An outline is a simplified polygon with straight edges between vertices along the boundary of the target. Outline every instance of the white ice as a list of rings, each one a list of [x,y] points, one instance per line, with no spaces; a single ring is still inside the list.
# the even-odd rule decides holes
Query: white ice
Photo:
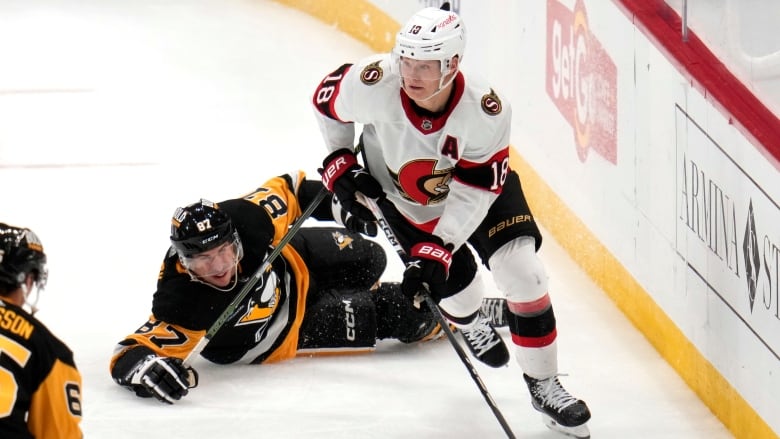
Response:
[[[328,71],[371,52],[366,46],[302,13],[264,0],[77,0],[1,0],[0,13],[0,221],[32,227],[42,239],[50,259],[50,282],[42,297],[38,316],[72,348],[84,379],[84,430],[86,438],[233,438],[246,437],[313,438],[498,438],[506,436],[447,340],[416,346],[384,341],[373,354],[352,357],[306,358],[265,366],[217,366],[197,358],[201,384],[173,407],[137,397],[111,382],[107,366],[113,346],[147,319],[157,271],[167,246],[169,219],[175,207],[206,197],[216,201],[242,195],[271,176],[300,168],[314,176],[324,151],[308,100],[314,87]],[[594,414],[589,426],[594,438],[728,438],[730,434],[602,292],[583,273],[549,235],[541,252],[550,276],[550,289],[558,318],[560,366],[567,389],[587,401]],[[474,363],[487,388],[518,438],[560,438],[545,427],[533,409],[518,366],[513,360],[508,367],[493,369]],[[391,262],[385,278],[400,280],[401,268],[388,245]]]

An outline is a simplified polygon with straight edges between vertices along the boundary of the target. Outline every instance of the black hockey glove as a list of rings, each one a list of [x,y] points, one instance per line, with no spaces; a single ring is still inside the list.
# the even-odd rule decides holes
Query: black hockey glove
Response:
[[[339,200],[344,209],[361,220],[375,223],[376,219],[369,209],[358,202],[355,193],[360,192],[365,196],[377,200],[384,198],[384,193],[381,186],[363,167],[359,165],[352,151],[346,148],[342,148],[331,153],[323,161],[323,167],[320,171],[323,183]]]
[[[401,286],[402,293],[414,301],[417,307],[421,299],[415,297],[424,289],[428,291],[432,299],[437,303],[444,297],[448,296],[446,289],[446,283],[449,268],[452,262],[452,245],[445,246],[439,238],[433,237],[433,241],[419,243],[413,246],[409,255],[411,259],[407,262]]]
[[[334,219],[337,223],[343,226],[349,231],[373,237],[377,235],[377,222],[364,220],[344,209],[336,196],[334,194],[331,206]]]
[[[188,394],[188,389],[196,387],[198,383],[198,373],[190,366],[185,367],[181,359],[172,357],[161,357],[154,355],[149,355],[140,361],[130,380],[131,384],[137,386],[136,395],[144,397],[153,396],[163,403],[172,404]]]

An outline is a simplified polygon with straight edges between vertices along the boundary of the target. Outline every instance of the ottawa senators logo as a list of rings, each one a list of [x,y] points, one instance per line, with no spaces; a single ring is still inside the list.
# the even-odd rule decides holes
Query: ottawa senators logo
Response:
[[[383,75],[383,69],[379,65],[380,61],[377,61],[368,65],[361,71],[360,78],[363,83],[367,85],[372,85],[378,82],[382,79]]]
[[[453,168],[442,170],[436,170],[436,160],[425,159],[408,162],[401,167],[397,174],[388,168],[387,170],[400,194],[406,199],[424,205],[429,205],[438,203],[445,199],[449,192],[449,184],[452,179]]]
[[[483,96],[481,100],[481,106],[484,112],[489,115],[492,116],[499,114],[502,110],[502,105],[501,101],[497,95],[491,87],[490,93]]]

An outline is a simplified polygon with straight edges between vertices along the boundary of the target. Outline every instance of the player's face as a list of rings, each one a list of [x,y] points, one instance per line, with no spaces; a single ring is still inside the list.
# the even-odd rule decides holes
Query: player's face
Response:
[[[238,245],[236,241],[230,241],[219,246],[186,259],[185,266],[200,280],[221,288],[228,286],[232,278],[236,273],[236,269],[239,258],[238,251]]]
[[[402,57],[400,59],[400,73],[403,79],[404,89],[407,95],[413,100],[425,100],[438,90],[442,76],[441,74],[440,61],[436,60],[418,60]]]

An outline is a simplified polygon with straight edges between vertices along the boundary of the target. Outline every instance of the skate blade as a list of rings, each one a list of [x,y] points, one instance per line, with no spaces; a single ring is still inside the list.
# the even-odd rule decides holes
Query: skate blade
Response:
[[[545,425],[552,430],[573,438],[582,439],[590,439],[590,433],[587,424],[571,427],[567,427],[560,424],[546,414],[542,414],[542,418]]]

